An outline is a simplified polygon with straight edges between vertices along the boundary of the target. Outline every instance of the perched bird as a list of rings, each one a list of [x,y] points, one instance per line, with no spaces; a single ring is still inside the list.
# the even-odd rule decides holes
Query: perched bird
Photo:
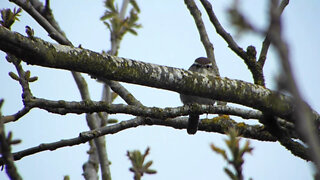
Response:
[[[203,57],[198,57],[190,67],[188,70],[195,72],[201,73],[207,75],[216,76],[215,72],[213,70],[211,61],[207,58]],[[215,102],[215,100],[207,98],[205,98],[197,96],[188,95],[180,94],[180,98],[183,104],[190,104],[195,103],[200,104],[213,105]],[[190,114],[189,116],[187,130],[188,134],[195,134],[198,128],[199,118],[199,114]]]

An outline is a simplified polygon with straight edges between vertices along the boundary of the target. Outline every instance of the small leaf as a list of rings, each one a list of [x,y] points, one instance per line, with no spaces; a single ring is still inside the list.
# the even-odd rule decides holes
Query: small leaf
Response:
[[[217,147],[213,144],[211,144],[211,149],[217,153],[222,155],[225,160],[229,159],[227,157],[226,151],[222,149]]]
[[[133,34],[134,35],[138,35],[138,33],[134,30],[132,28],[128,28],[130,29],[127,29],[129,33]]]
[[[137,12],[140,13],[140,9],[136,1],[134,0],[130,0],[130,3]]]
[[[117,15],[115,12],[107,11],[106,10],[105,14],[99,19],[103,21],[111,18]]]
[[[226,173],[230,178],[230,179],[234,180],[237,179],[233,172],[227,168],[224,168],[224,170]]]
[[[151,161],[147,162],[144,166],[146,170],[147,169],[151,166],[153,162]]]
[[[158,172],[155,170],[151,169],[147,169],[145,172],[148,174],[156,174]]]
[[[117,122],[119,121],[116,119],[108,119],[108,124],[118,123]]]
[[[14,8],[14,12],[13,12],[15,20],[20,21],[18,17],[21,15],[19,13],[23,12],[22,11],[21,7],[20,9],[19,7],[16,11],[16,8]]]
[[[107,27],[111,32],[112,30],[112,29],[109,23],[107,22],[103,22]]]
[[[28,82],[34,82],[38,80],[38,78],[39,77],[36,76],[28,78]]]
[[[18,8],[18,10],[16,10],[15,7],[13,12],[9,9],[4,9],[0,10],[1,11],[1,15],[2,21],[1,19],[0,24],[8,29],[10,29],[13,24],[15,21],[15,20],[19,21],[18,16],[20,16],[19,12],[20,13],[22,11],[21,8]]]
[[[13,79],[17,81],[21,80],[20,79],[15,73],[11,72],[9,72],[9,76]]]

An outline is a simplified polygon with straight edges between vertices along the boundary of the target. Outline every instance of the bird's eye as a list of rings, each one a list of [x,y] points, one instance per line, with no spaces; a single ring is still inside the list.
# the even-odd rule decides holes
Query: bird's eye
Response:
[[[209,68],[207,69],[212,68],[212,65],[208,65],[210,64],[206,65],[206,68]]]

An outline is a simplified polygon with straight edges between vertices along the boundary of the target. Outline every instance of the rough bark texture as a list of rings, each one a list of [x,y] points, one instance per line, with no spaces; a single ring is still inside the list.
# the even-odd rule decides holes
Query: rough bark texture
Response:
[[[27,63],[41,66],[68,70],[86,73],[96,77],[136,84],[169,90],[186,94],[191,94],[223,101],[231,102],[240,104],[271,113],[277,116],[293,122],[292,116],[295,108],[291,98],[260,86],[238,80],[233,80],[225,78],[216,78],[195,73],[181,69],[170,67],[157,65],[108,55],[104,56],[98,53],[85,49],[53,44],[39,39],[30,39],[18,33],[12,32],[0,26],[0,49],[8,53],[13,54]],[[319,115],[314,112],[314,120],[318,119]]]

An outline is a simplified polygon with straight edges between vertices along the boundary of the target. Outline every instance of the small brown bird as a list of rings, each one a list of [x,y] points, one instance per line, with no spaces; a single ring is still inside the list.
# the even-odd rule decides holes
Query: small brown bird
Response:
[[[208,58],[202,57],[198,57],[188,70],[195,72],[201,73],[207,75],[216,76],[215,72],[213,70],[212,64],[210,60]],[[215,100],[207,98],[205,98],[197,96],[188,95],[180,94],[180,98],[183,104],[190,104],[195,103],[200,104],[213,105],[215,102]],[[199,118],[199,114],[190,114],[189,116],[187,130],[188,134],[195,134],[198,128]]]

